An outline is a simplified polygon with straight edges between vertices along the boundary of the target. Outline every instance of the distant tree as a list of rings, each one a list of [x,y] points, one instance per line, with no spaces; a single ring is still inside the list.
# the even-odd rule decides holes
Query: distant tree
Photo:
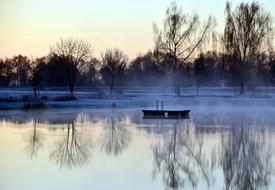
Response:
[[[32,72],[31,62],[29,58],[27,56],[17,55],[19,56],[14,56],[11,60],[11,62],[13,69],[15,73],[15,80],[14,78],[15,85],[23,86],[27,85],[30,80]]]
[[[64,68],[66,67],[66,63],[60,57],[56,55],[50,55],[46,65],[45,66],[45,71],[44,69],[45,75],[45,79],[47,82],[45,83],[49,86],[64,86],[69,85],[68,76],[66,71]]]
[[[271,35],[272,31],[272,20],[270,12],[266,11],[260,3],[254,1],[250,3],[242,3],[233,11],[231,10],[231,6],[229,2],[227,2],[226,9],[226,22],[222,41],[226,52],[231,56],[232,62],[236,65],[235,74],[238,78],[240,89],[240,93],[243,94],[245,82],[251,78],[255,64],[259,54],[267,50]]]
[[[167,9],[166,14],[164,21],[164,26],[162,30],[158,29],[156,25],[154,26],[155,38],[155,51],[162,52],[163,55],[166,55],[167,59],[166,63],[168,63],[168,72],[175,72],[179,68],[180,64],[185,63],[194,53],[201,45],[206,38],[208,33],[213,25],[213,18],[209,17],[207,21],[204,26],[200,29],[200,23],[198,15],[194,14],[190,16],[186,14],[183,14],[182,9],[175,3],[177,2],[172,2],[171,6]],[[177,95],[180,95],[180,90],[179,92],[180,84],[177,79],[176,90]]]
[[[33,88],[34,97],[36,98],[39,93],[39,89],[42,88],[42,84],[44,79],[44,74],[46,62],[46,57],[41,57],[43,58],[38,58],[34,61],[34,65],[32,77],[31,83]]]
[[[155,60],[152,52],[145,53],[147,54],[137,56],[130,64],[128,70],[127,74],[127,78],[131,84],[146,85],[150,85],[154,84],[155,86],[157,82],[158,82],[160,77],[162,77],[162,73],[161,69]]]
[[[205,59],[203,54],[199,54],[201,55],[194,61],[194,72],[196,79],[195,78],[196,82],[197,96],[199,95],[199,88],[201,84],[202,83],[204,78],[203,79],[203,74],[204,74],[206,70],[205,63]]]
[[[271,81],[273,85],[275,81],[275,53],[273,49],[272,49],[269,55],[269,68],[270,66],[269,71],[270,81]]]
[[[104,82],[110,85],[110,91],[112,96],[113,92],[113,89],[117,82],[126,74],[126,70],[128,59],[128,58],[121,50],[117,49],[109,49],[103,54],[102,55],[102,62],[103,64],[101,69],[100,72],[102,75]]]
[[[81,75],[77,78],[79,79],[78,82],[79,83],[87,85],[95,85],[100,79],[100,75],[99,71],[100,67],[100,62],[97,58],[93,57],[90,57],[88,61],[83,64],[80,69],[79,75]]]
[[[77,74],[81,65],[82,64],[87,61],[90,55],[91,48],[90,44],[82,40],[76,40],[72,38],[67,38],[69,39],[62,39],[55,45],[56,46],[51,48],[51,55],[59,57],[59,61],[62,61],[65,67],[64,69],[65,69],[67,76],[68,84],[71,95],[73,95],[75,85],[76,77]]]
[[[12,65],[9,59],[4,60],[0,59],[0,85],[5,86],[6,86],[10,85],[12,76]]]

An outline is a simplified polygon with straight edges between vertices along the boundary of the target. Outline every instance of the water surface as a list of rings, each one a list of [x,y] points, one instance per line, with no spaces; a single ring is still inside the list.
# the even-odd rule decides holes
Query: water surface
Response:
[[[259,111],[250,107],[234,109],[230,108],[210,109],[192,108],[191,118],[187,120],[143,120],[141,111],[137,109],[89,109],[51,110],[40,112],[6,111],[0,113],[0,190],[25,190],[96,189],[247,189],[275,189],[274,168],[274,133],[275,110],[264,108]]]

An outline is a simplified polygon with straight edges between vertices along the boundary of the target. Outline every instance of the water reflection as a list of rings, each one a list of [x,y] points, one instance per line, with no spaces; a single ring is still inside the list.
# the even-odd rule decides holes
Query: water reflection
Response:
[[[107,155],[116,156],[120,155],[123,151],[127,150],[129,144],[131,140],[131,134],[123,122],[123,120],[119,120],[112,118],[114,117],[109,117],[105,119],[105,121],[106,125],[105,125],[103,133],[101,140],[101,150],[105,152]]]
[[[33,122],[33,129],[27,132],[26,136],[26,140],[27,144],[25,148],[27,155],[29,155],[30,158],[37,157],[38,153],[38,152],[43,146],[43,136],[39,130],[37,129],[38,121],[37,117],[34,117]]]
[[[66,134],[62,140],[56,143],[56,147],[54,151],[50,154],[50,159],[54,161],[61,168],[66,167],[70,168],[75,167],[82,167],[86,165],[90,162],[90,149],[92,148],[91,144],[84,141],[80,133],[76,129],[74,121],[72,119],[67,125],[66,129]]]
[[[191,123],[188,121],[182,121],[175,125],[167,134],[163,135],[163,139],[158,143],[153,145],[152,149],[153,153],[154,161],[153,175],[154,177],[158,174],[162,174],[164,183],[167,188],[176,189],[185,187],[189,185],[195,188],[200,180],[204,180],[207,184],[209,186],[212,181],[211,168],[211,163],[204,154],[202,150],[203,146],[203,141],[201,137],[194,133],[194,128],[191,127]]]
[[[142,115],[127,113],[87,113],[79,113],[71,111],[59,114],[48,112],[37,114],[24,112],[23,116],[18,113],[9,117],[0,116],[0,129],[8,123],[16,123],[16,125],[9,125],[16,129],[29,127],[24,135],[24,144],[15,144],[19,147],[18,160],[22,156],[19,152],[24,148],[24,157],[33,158],[39,155],[40,159],[34,160],[40,164],[41,155],[45,155],[58,168],[70,168],[66,175],[72,174],[75,168],[80,168],[91,176],[108,174],[113,179],[126,173],[137,171],[139,178],[143,179],[145,185],[149,186],[148,179],[153,174],[152,184],[160,184],[166,189],[256,189],[274,189],[273,146],[271,139],[274,135],[274,131],[270,117],[259,116],[251,114],[229,114],[223,113],[211,114],[205,113],[195,116],[190,120],[173,121],[167,120],[142,120]],[[124,181],[134,181],[136,176],[128,175]],[[41,162],[41,168],[45,167],[55,174],[45,162]],[[139,156],[143,158],[137,166],[135,159]],[[27,163],[29,168],[33,167],[33,162]],[[123,172],[117,172],[118,168],[123,168]],[[81,176],[76,176],[77,180],[82,181]],[[0,154],[4,152],[0,147]],[[13,155],[6,157],[13,159]],[[91,169],[87,166],[92,166],[95,170]]]
[[[271,160],[272,153],[271,151],[271,147],[266,141],[265,132],[259,129],[256,129],[252,127],[245,127],[242,125],[240,126],[233,126],[229,133],[222,134],[220,164],[223,170],[224,176],[225,185],[225,189],[247,189],[252,190],[257,189],[268,188],[271,179],[271,175],[273,171],[273,166]]]

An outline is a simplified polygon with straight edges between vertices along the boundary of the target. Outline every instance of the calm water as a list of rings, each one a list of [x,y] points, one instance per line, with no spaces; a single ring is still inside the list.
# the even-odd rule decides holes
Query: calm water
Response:
[[[243,108],[220,108],[207,110],[193,107],[190,119],[178,121],[172,120],[143,120],[139,109],[128,109],[68,110],[37,112],[30,112],[12,111],[0,112],[0,190],[25,190],[99,189],[186,189],[275,189],[274,163],[275,110],[262,108],[260,112],[249,107]]]

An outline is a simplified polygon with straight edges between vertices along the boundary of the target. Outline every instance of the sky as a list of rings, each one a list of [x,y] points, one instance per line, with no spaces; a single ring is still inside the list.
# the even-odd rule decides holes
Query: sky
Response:
[[[131,59],[140,54],[144,53],[153,48],[153,23],[162,24],[166,10],[172,0],[72,0],[0,0],[0,57],[4,58],[19,54],[35,57],[44,56],[48,54],[51,47],[62,38],[66,38],[71,37],[84,40],[92,44],[92,55],[98,56],[108,48],[119,48],[125,52]],[[218,24],[217,29],[221,31],[224,24],[224,9],[226,0],[176,0],[185,13],[191,14],[196,12],[202,21],[207,19],[208,15],[213,15],[216,19]],[[259,2],[264,4],[265,8],[275,14],[275,0],[259,0]],[[243,0],[231,0],[233,7]]]

